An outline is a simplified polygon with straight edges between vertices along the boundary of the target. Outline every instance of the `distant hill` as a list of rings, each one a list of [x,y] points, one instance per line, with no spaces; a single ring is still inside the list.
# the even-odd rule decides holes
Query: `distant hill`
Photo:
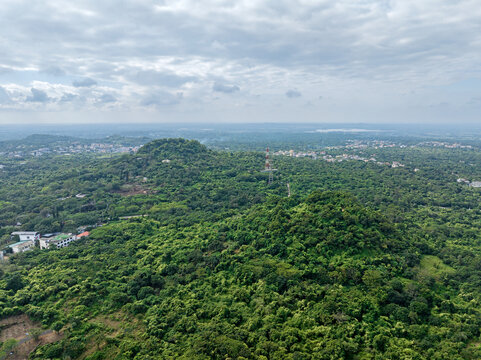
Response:
[[[80,141],[85,142],[85,139],[79,139],[74,137],[66,136],[55,135],[37,134],[33,134],[25,137],[25,138],[14,140],[10,140],[0,141],[0,148],[9,147],[7,148],[16,147],[20,145],[31,147],[34,146],[44,146],[49,145],[54,143],[72,141]]]
[[[166,139],[161,139],[152,141],[144,145],[137,153],[141,155],[148,155],[158,159],[185,159],[183,160],[203,158],[212,153],[207,147],[194,140],[188,140],[180,138],[170,138]]]

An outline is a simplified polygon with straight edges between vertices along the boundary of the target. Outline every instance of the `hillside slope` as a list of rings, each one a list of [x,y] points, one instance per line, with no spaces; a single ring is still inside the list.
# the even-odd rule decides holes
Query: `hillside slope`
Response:
[[[364,207],[353,196],[339,192],[315,192],[304,200],[272,198],[240,215],[216,222],[198,224],[180,229],[174,226],[163,226],[155,220],[139,219],[109,225],[94,231],[91,238],[59,251],[30,252],[16,258],[11,271],[0,280],[0,298],[3,317],[22,312],[65,335],[60,342],[39,348],[32,358],[145,359],[431,359],[479,358],[481,354],[472,343],[478,339],[481,324],[479,308],[454,287],[456,275],[423,253],[425,246],[421,239],[407,238],[400,227],[389,222],[379,213]],[[438,269],[435,278],[426,273],[435,265]]]

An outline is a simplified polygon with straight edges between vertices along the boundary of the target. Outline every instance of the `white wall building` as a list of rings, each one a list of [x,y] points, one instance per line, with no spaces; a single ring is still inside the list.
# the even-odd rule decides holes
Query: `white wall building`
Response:
[[[54,248],[52,247],[60,248],[68,246],[71,242],[77,240],[77,236],[73,234],[69,233],[70,234],[48,234],[41,237],[39,241],[40,249],[45,249]]]
[[[12,249],[13,253],[19,253],[27,251],[33,249],[35,246],[35,241],[33,240],[30,240],[26,241],[21,241],[10,245],[8,246]]]
[[[40,233],[36,232],[20,231],[16,232],[12,232],[11,235],[12,236],[18,235],[20,240],[20,241],[39,240],[40,236]]]

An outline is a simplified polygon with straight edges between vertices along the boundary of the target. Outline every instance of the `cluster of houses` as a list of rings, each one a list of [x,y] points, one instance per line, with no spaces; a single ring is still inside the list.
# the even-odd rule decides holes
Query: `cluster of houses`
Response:
[[[47,147],[25,149],[25,144],[21,143],[13,148],[5,151],[1,151],[0,155],[12,158],[21,158],[29,155],[37,157],[49,154],[58,154],[67,155],[85,153],[102,153],[106,154],[113,153],[134,153],[139,150],[140,146],[134,146],[126,144],[93,143],[89,144],[81,144],[77,142],[69,144],[62,143],[60,144],[52,144]]]
[[[71,233],[59,233],[41,234],[37,232],[19,231],[11,233],[11,236],[19,236],[19,241],[9,246],[15,254],[16,253],[24,252],[34,248],[38,245],[40,249],[59,248],[66,247],[72,242],[90,235],[88,231],[76,235]]]
[[[404,167],[405,165],[401,163],[396,161],[391,162],[384,162],[378,161],[373,157],[367,158],[354,154],[331,155],[326,153],[325,151],[321,151],[317,152],[313,151],[297,152],[293,150],[286,151],[284,150],[280,150],[272,154],[274,155],[280,155],[294,157],[298,158],[301,157],[310,157],[314,159],[320,159],[330,163],[338,162],[354,160],[359,161],[370,162],[374,162],[378,165],[385,165],[389,166],[393,168]],[[379,147],[392,147],[389,145],[384,145]],[[341,148],[339,147],[331,147],[328,149]],[[355,148],[352,145],[351,148]],[[347,148],[351,146],[346,146]],[[378,147],[374,147],[377,149]]]
[[[457,181],[459,183],[464,183],[470,186],[470,187],[479,188],[481,187],[481,181],[472,181],[472,182],[464,178],[458,178]]]

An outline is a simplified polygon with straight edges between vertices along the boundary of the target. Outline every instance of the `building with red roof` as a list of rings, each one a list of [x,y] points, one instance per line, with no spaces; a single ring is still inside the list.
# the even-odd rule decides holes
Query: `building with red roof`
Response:
[[[86,231],[82,233],[77,235],[77,239],[81,239],[82,237],[86,237],[90,235],[91,234],[87,231]]]

